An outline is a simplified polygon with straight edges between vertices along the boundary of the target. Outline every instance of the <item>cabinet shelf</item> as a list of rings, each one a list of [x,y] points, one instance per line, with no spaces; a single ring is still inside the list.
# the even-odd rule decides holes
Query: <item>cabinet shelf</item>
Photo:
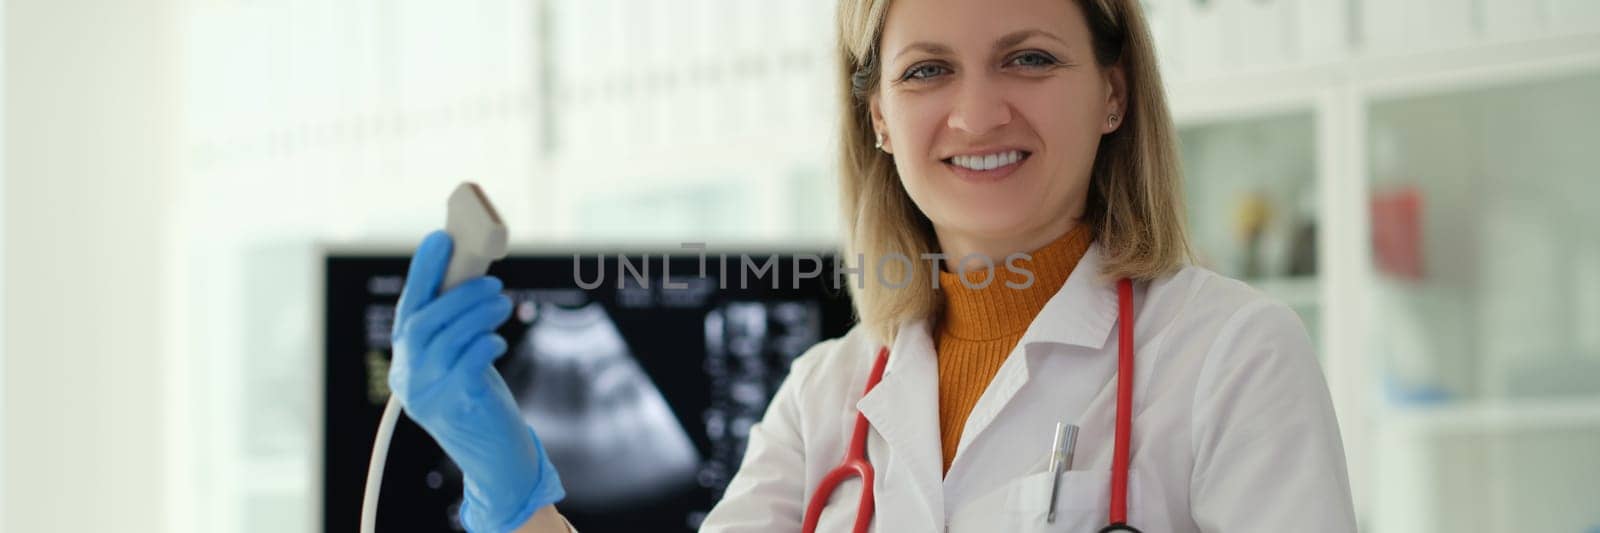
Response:
[[[1600,428],[1600,396],[1593,397],[1537,398],[1497,401],[1480,401],[1456,404],[1442,404],[1422,406],[1385,405],[1379,425],[1390,430],[1436,434],[1469,434],[1500,433],[1513,431],[1563,430],[1577,428]]]
[[[1182,127],[1314,108],[1341,84],[1358,88],[1367,97],[1392,97],[1410,94],[1454,91],[1465,87],[1524,81],[1591,69],[1600,63],[1600,33],[1537,38],[1523,41],[1482,43],[1448,49],[1391,55],[1359,56],[1320,63],[1289,65],[1279,68],[1173,80],[1168,91],[1174,120]]]

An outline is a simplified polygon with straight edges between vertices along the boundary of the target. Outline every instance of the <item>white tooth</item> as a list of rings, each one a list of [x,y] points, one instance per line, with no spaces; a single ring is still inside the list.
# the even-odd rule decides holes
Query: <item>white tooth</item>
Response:
[[[953,156],[950,161],[955,165],[974,170],[984,171],[1014,164],[1021,160],[1022,152],[1016,150],[984,156],[964,155]]]

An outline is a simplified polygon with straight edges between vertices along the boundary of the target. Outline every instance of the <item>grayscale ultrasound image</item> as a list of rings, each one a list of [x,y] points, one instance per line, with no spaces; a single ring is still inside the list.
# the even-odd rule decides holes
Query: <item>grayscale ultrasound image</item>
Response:
[[[594,511],[646,501],[679,486],[692,484],[701,458],[682,425],[675,419],[662,393],[637,362],[605,308],[596,301],[572,309],[550,302],[524,302],[520,307],[534,310],[525,337],[510,351],[506,375],[528,423],[535,428],[562,477],[568,495],[561,508]]]
[[[673,276],[670,289],[658,269],[646,284],[613,280],[589,290],[577,287],[571,256],[513,256],[492,266],[490,273],[502,279],[516,310],[499,331],[511,347],[496,365],[559,472],[568,496],[556,506],[584,533],[652,531],[693,532],[721,495],[742,459],[751,426],[758,422],[794,359],[820,340],[843,335],[854,319],[845,291],[831,286],[831,269],[819,278],[790,279],[780,269],[741,288],[719,284],[713,263],[709,278]],[[327,259],[327,336],[325,428],[324,531],[355,530],[362,486],[375,428],[386,396],[388,335],[407,257],[334,256]],[[460,473],[422,430],[402,417],[391,447],[377,523],[380,530],[461,531],[455,517],[463,495]],[[696,256],[672,257],[671,273],[699,271]]]

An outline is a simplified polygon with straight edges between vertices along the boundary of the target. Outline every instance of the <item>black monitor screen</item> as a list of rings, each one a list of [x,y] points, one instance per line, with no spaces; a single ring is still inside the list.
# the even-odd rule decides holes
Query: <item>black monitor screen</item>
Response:
[[[843,282],[835,279],[833,258],[825,254],[768,255],[696,254],[688,255],[514,255],[495,264],[489,273],[502,279],[514,303],[513,315],[499,331],[511,348],[496,364],[561,475],[568,496],[556,507],[584,533],[695,530],[740,463],[750,425],[759,420],[794,358],[820,340],[842,335],[854,322]],[[362,493],[372,442],[388,392],[386,378],[394,310],[409,259],[405,255],[333,254],[325,260],[324,531],[341,532],[357,530]],[[402,416],[389,452],[377,521],[378,531],[454,531],[463,488],[460,473],[422,430]]]

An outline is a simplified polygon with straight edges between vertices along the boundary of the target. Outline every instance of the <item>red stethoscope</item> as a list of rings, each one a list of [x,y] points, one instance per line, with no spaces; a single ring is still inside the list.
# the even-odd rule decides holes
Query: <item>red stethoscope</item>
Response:
[[[1125,278],[1118,281],[1120,319],[1123,326],[1119,332],[1119,358],[1112,475],[1108,524],[1099,533],[1122,531],[1140,532],[1126,523],[1133,378],[1133,337],[1132,282]],[[873,496],[874,469],[865,456],[868,420],[858,411],[849,446],[842,463],[824,476],[808,503],[802,527],[802,533],[814,533],[822,510],[834,490],[842,481],[855,476],[861,477],[863,485],[853,529],[853,533],[865,533],[872,519],[875,506]],[[888,347],[880,347],[866,385],[863,397],[880,381],[889,356]]]

